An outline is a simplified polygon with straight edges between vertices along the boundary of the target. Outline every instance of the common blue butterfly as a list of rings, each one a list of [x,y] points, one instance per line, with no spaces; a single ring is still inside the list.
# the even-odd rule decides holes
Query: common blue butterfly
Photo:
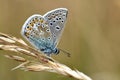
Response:
[[[37,14],[35,14],[29,17],[24,24],[21,31],[22,36],[30,42],[34,47],[40,51],[41,51],[45,54],[49,56],[51,55],[49,54],[55,53],[53,54],[58,54],[59,52],[59,48],[58,50],[57,45],[60,39],[60,37],[64,29],[64,27],[66,20],[68,12],[69,11],[65,8],[58,8],[53,10],[52,10],[43,15],[44,16]]]

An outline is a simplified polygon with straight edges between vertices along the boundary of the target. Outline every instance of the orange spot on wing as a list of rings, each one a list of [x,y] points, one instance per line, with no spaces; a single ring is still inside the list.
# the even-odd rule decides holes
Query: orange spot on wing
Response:
[[[32,22],[28,25],[31,26],[33,27],[34,26],[34,22]]]
[[[45,21],[42,19],[41,18],[40,23],[43,23]]]
[[[28,29],[28,31],[33,29],[29,26],[29,27],[26,28],[27,31]]]
[[[25,32],[25,36],[28,38],[30,34],[29,32]]]
[[[36,17],[34,21],[37,22],[39,21]]]

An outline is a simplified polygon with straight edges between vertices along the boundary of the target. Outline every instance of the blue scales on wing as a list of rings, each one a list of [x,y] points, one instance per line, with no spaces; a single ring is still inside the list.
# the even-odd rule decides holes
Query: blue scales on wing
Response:
[[[24,37],[26,39],[34,46],[39,50],[44,52],[45,53],[50,52],[49,49],[45,49],[53,46],[53,42],[51,38],[51,35],[50,28],[46,23],[44,19],[41,15],[34,15],[28,18],[28,19],[23,26],[22,29],[21,33]]]

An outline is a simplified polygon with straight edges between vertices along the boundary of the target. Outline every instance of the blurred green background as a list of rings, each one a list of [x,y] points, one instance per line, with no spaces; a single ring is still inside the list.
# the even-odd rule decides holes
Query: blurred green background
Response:
[[[89,76],[94,80],[120,80],[120,0],[0,0],[0,32],[1,32],[15,36],[19,38],[22,38],[21,33],[20,35],[21,28],[25,21],[28,17],[34,14],[39,14],[43,15],[44,14],[48,11],[57,8],[64,7],[68,9],[69,11],[65,30],[64,31],[59,44],[58,47],[71,53],[71,57],[69,58],[65,55],[62,53],[56,56],[55,55],[51,56],[56,59],[58,61],[74,69],[79,69],[77,70],[81,71]],[[75,80],[72,78],[68,78],[54,73],[44,72],[27,72],[20,70],[11,71],[11,69],[19,64],[16,61],[10,60],[4,57],[4,53],[8,53],[11,54],[13,53],[4,51],[0,51],[0,80]]]

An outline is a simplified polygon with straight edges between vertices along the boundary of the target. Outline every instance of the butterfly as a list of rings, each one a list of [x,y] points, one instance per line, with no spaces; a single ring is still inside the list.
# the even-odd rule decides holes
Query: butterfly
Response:
[[[53,53],[54,54],[58,54],[60,51],[61,50],[57,48],[57,46],[59,42],[61,35],[64,29],[64,25],[65,25],[68,12],[69,11],[65,8],[59,8],[52,10],[43,15],[44,16],[37,14],[35,14],[31,16],[27,19],[22,27],[21,33],[24,38],[30,42],[30,44],[34,46],[37,49],[45,54],[49,56]]]

